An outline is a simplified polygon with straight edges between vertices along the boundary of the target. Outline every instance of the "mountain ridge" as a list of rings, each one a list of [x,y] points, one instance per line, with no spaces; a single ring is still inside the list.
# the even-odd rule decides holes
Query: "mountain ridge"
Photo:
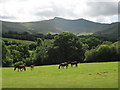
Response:
[[[96,22],[94,22],[81,18],[82,19],[77,19],[73,20],[61,18],[59,17],[55,17],[55,18],[47,20],[32,22],[13,22],[1,21],[2,23],[2,28],[3,26],[2,31],[3,33],[6,32],[10,31],[23,32],[25,31],[33,33],[44,33],[42,34],[51,33],[49,32],[54,33],[66,32],[77,33],[82,33],[84,32],[89,33],[93,33],[101,31],[107,30],[111,27],[113,27],[113,23],[109,24],[100,23]]]

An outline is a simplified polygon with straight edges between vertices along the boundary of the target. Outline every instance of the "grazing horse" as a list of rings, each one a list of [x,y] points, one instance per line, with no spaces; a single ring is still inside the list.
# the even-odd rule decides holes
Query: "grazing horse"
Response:
[[[78,66],[78,62],[76,61],[74,61],[70,63],[72,68],[73,66],[74,64],[77,68]]]
[[[59,70],[61,66],[62,67],[64,68],[66,65],[66,70],[68,67],[68,63],[67,62],[61,63],[60,64],[58,68]]]
[[[34,69],[34,65],[30,65],[32,71]]]
[[[19,70],[22,71],[22,70],[26,71],[25,65],[18,65],[14,67],[14,72],[16,69],[17,67],[19,72]]]

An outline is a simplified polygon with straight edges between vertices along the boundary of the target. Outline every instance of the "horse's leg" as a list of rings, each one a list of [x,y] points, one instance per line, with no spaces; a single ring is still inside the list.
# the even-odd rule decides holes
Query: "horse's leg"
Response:
[[[26,67],[24,67],[24,71],[26,71]]]
[[[31,70],[35,69],[33,68],[35,67],[31,67]]]
[[[18,71],[19,73],[19,69],[18,67]]]
[[[22,72],[23,70],[21,67],[20,71]]]
[[[78,67],[77,63],[76,62],[76,67]]]
[[[32,70],[34,70],[34,66],[33,65]]]
[[[16,66],[14,69],[15,72],[16,68]]]
[[[68,65],[66,65],[66,70],[68,67]]]
[[[58,68],[59,70],[60,68],[60,64]]]

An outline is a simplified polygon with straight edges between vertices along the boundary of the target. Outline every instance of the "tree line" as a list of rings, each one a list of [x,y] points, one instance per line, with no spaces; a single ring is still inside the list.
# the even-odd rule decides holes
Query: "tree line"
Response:
[[[10,38],[22,40],[34,41],[38,38],[47,39],[54,39],[54,36],[58,35],[56,34],[53,35],[49,33],[45,35],[41,33],[36,33],[22,32],[21,33],[14,31],[9,31],[7,32],[2,33],[2,37],[6,38]]]
[[[38,33],[31,33],[24,31],[26,32],[20,32],[22,33],[14,31],[13,31],[10,31],[2,33],[2,37],[5,38],[10,38],[22,40],[34,41],[38,38],[47,39],[55,39],[53,38],[59,34],[53,34],[49,33],[45,35],[46,34]],[[87,35],[88,36],[82,35],[78,36],[81,38],[84,38],[95,37],[104,41],[109,41],[114,42],[118,40],[119,40],[119,38],[111,37],[113,38],[109,37],[107,37],[103,36],[105,37],[101,36]]]
[[[32,64],[39,65],[57,64],[63,62],[68,61],[66,62],[73,61],[77,61],[82,63],[85,62],[98,62],[118,61],[120,60],[119,55],[120,57],[120,41],[113,41],[115,42],[108,41],[94,37],[80,37],[75,35],[75,34],[67,32],[63,32],[59,34],[54,36],[55,37],[50,39],[41,38],[37,38],[35,39],[35,43],[30,43],[27,45],[26,45],[23,43],[19,43],[15,41],[9,42],[11,41],[2,40],[2,65],[5,67],[12,66],[20,64],[24,64],[28,66]]]

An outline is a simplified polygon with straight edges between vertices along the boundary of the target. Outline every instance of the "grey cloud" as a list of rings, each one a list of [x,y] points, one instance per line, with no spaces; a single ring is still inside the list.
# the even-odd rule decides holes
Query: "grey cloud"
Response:
[[[89,7],[87,11],[86,10],[86,15],[88,12],[88,15],[93,17],[96,16],[106,16],[117,15],[118,13],[118,3],[116,2],[87,2],[88,7]]]
[[[86,16],[91,17],[106,16],[110,16],[117,15],[118,13],[118,3],[116,2],[86,2],[86,6],[87,4],[86,8],[88,8],[81,13],[81,14],[79,13],[80,14],[76,14],[72,11],[74,11],[75,7],[73,7],[70,9],[66,9],[66,8],[59,5],[56,5],[52,3],[51,7],[48,7],[52,9],[52,11],[50,10],[43,10],[42,12],[40,11],[35,12],[35,15],[42,17],[43,16],[48,17],[63,16],[76,17],[80,17],[82,15],[83,17]]]
[[[120,16],[120,1],[118,4],[118,13]]]
[[[40,11],[36,12],[35,15],[40,16],[50,17],[59,15],[59,13],[57,13],[54,11],[45,10],[45,11],[40,12],[42,11]]]
[[[75,15],[71,9],[67,9],[63,7],[55,5],[56,4],[52,4],[51,7],[48,7],[53,10],[47,10],[39,11],[39,10],[34,14],[41,17],[42,16],[49,17],[62,16],[73,16],[71,17],[76,16],[76,13]]]

